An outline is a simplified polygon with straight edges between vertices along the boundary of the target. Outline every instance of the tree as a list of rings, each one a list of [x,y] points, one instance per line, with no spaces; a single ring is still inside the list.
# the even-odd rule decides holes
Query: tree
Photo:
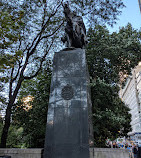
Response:
[[[107,138],[111,138],[109,139],[114,140],[118,137],[123,136],[127,136],[127,133],[132,130],[131,129],[130,123],[131,121],[131,116],[129,113],[129,108],[126,106],[125,105],[118,96],[118,92],[117,88],[106,83],[106,82],[99,79],[97,79],[94,83],[90,84],[93,86],[91,87],[92,93],[92,102],[93,118],[94,138],[94,142],[95,146],[100,147],[105,147],[105,142]],[[123,130],[124,131],[120,132],[122,128]]]
[[[131,116],[129,113],[129,109],[121,100],[118,95],[119,89],[119,80],[120,78],[119,73],[123,70],[129,74],[132,67],[137,64],[138,59],[139,60],[140,56],[139,52],[141,47],[140,46],[139,37],[138,35],[135,41],[135,37],[131,31],[134,30],[130,24],[125,27],[126,28],[121,28],[118,33],[109,34],[108,30],[104,27],[100,26],[96,26],[94,29],[90,29],[89,32],[90,39],[87,49],[87,58],[90,75],[91,96],[93,108],[93,115],[94,137],[94,142],[96,146],[104,147],[107,137],[114,139],[120,136],[126,136],[129,131],[131,131],[130,120],[131,122]],[[18,103],[19,107],[13,109],[16,109],[13,117],[16,124],[19,124],[19,127],[24,127],[24,135],[27,135],[27,142],[29,142],[29,136],[33,144],[27,143],[30,147],[43,147],[39,142],[40,139],[43,145],[45,128],[39,125],[39,127],[37,125],[39,120],[41,120],[42,124],[46,122],[46,117],[40,119],[36,119],[36,115],[42,110],[42,107],[46,108],[47,104],[41,101],[46,100],[41,97],[45,94],[49,95],[48,91],[46,92],[43,91],[44,87],[45,83],[43,77],[46,73],[45,74],[37,77],[37,79],[31,82],[27,81],[23,84],[20,94],[22,98],[28,95],[36,96],[32,103],[33,107],[32,110],[26,111],[22,108],[23,103]],[[127,62],[128,66],[123,69],[124,64],[120,60],[119,55],[123,55],[125,61],[132,60],[133,62],[131,66],[129,61]],[[130,34],[130,36],[123,37],[122,31],[120,30],[125,30],[125,34]],[[129,59],[128,53],[135,49],[135,51],[130,58]],[[39,128],[39,130],[43,129],[44,132],[39,132],[37,128]],[[129,38],[131,42],[132,40],[131,45],[128,45]],[[140,34],[136,29],[136,35]],[[34,141],[36,136],[37,137],[37,142]],[[40,133],[42,134],[38,137],[37,136]],[[27,116],[28,119],[23,119]],[[40,77],[40,83],[38,80]],[[36,111],[33,111],[35,107]],[[42,115],[46,115],[46,111],[45,113]],[[31,123],[32,125],[33,128],[31,128]],[[120,40],[124,40],[125,44],[124,42]],[[38,95],[34,95],[37,93]],[[117,41],[114,40],[117,39]],[[131,57],[134,56],[134,58]]]
[[[41,2],[37,4],[41,6],[37,6],[36,2],[25,1],[28,2],[21,5],[19,4],[20,8],[23,9],[22,12],[24,14],[22,19],[24,24],[24,26],[20,25],[20,37],[16,43],[12,43],[12,48],[7,49],[3,49],[3,54],[11,57],[11,53],[13,52],[12,57],[12,65],[5,65],[5,62],[3,65],[7,66],[3,68],[2,69],[4,78],[7,78],[9,83],[9,97],[5,118],[5,122],[1,138],[1,147],[6,147],[6,142],[8,131],[10,124],[11,110],[13,106],[19,90],[21,86],[21,84],[24,80],[31,79],[37,75],[41,69],[44,61],[52,45],[55,38],[55,34],[61,26],[62,24],[63,23],[59,24],[59,20],[55,20],[56,18],[56,14],[61,4],[57,5],[57,7],[53,9],[47,10],[46,9],[46,3],[42,2]],[[12,12],[17,12],[19,13],[18,9],[14,5],[15,9],[16,10],[10,12],[10,15],[15,14]],[[42,13],[40,15],[40,19],[34,18],[35,15],[40,12]],[[54,23],[52,28],[48,25],[52,23],[53,22]],[[31,24],[33,25],[32,29],[29,29],[29,28]],[[30,24],[26,21],[31,19]],[[58,25],[59,26],[55,28],[57,22]],[[49,31],[46,35],[46,33],[50,28],[50,33]],[[11,71],[9,76],[9,74],[7,70]],[[35,13],[35,9],[39,9],[38,10]],[[43,51],[39,53],[36,53],[40,50],[40,51]],[[7,25],[2,26],[7,28]],[[32,41],[29,37],[28,36],[32,37]],[[51,20],[53,16],[54,20]],[[37,20],[35,22],[31,20],[33,20]],[[35,69],[32,69],[34,65]],[[41,22],[38,23],[39,19]],[[34,17],[29,17],[32,15]],[[44,47],[45,43],[47,45]],[[43,10],[38,11],[41,9]],[[28,3],[28,8],[27,6]]]
[[[5,70],[9,69],[13,66],[13,62],[17,60],[21,54],[21,52],[19,51],[15,52],[15,55],[12,51],[11,54],[5,53],[5,51],[9,51],[7,50],[11,48],[9,47],[12,47],[12,44],[17,42],[19,40],[20,36],[18,33],[19,31],[19,26],[23,24],[21,20],[22,16],[20,11],[16,18],[13,17],[15,16],[8,14],[10,13],[5,10],[1,10],[3,11],[0,11],[0,40],[0,72],[1,74],[0,79],[1,83],[0,87],[0,91],[1,93],[4,89],[4,84],[8,82],[8,77],[4,75],[5,71]],[[0,96],[0,102],[4,103],[5,102],[5,98],[1,95]],[[15,33],[16,31],[16,35]]]
[[[3,56],[8,59],[8,64],[3,64],[4,66],[1,70],[3,74],[2,78],[7,79],[9,86],[8,99],[5,118],[5,122],[1,138],[1,147],[6,147],[6,142],[7,138],[8,130],[10,126],[11,110],[14,104],[23,81],[31,79],[37,76],[42,68],[44,62],[48,56],[48,52],[53,51],[53,45],[56,50],[57,41],[62,32],[59,31],[64,23],[64,18],[62,15],[62,6],[63,0],[55,0],[49,1],[43,0],[35,0],[33,1],[29,0],[19,1],[13,0],[9,2],[5,1],[0,2],[0,7],[6,14],[4,15],[6,20],[8,17],[8,24],[5,24],[5,20],[1,28],[6,32],[2,35],[5,40],[8,40],[8,43],[2,40],[2,46]],[[103,22],[106,22],[111,25],[114,23],[117,17],[120,13],[119,9],[120,9],[124,6],[121,0],[113,1],[115,0],[110,1],[106,0],[97,2],[96,0],[90,2],[83,0],[79,1],[73,0],[75,1],[71,1],[72,10],[76,10],[81,11],[80,14],[84,15],[95,23],[96,16],[100,18]],[[12,22],[12,28],[6,29],[10,24]],[[12,33],[12,34],[7,36],[7,32]],[[13,30],[14,28],[14,34],[13,36]],[[5,57],[8,56],[9,58]]]
[[[19,98],[17,104],[14,106],[17,108],[13,108],[12,117],[12,124],[18,126],[18,128],[22,127],[23,129],[22,137],[23,139],[22,141],[26,147],[43,147],[44,144],[46,124],[47,119],[46,118],[48,107],[50,88],[51,74],[51,70],[47,69],[42,71],[35,79],[24,81],[21,88]],[[30,98],[32,95],[33,100],[30,102],[25,102],[29,96]]]
[[[90,29],[88,33],[89,40],[89,44],[87,48],[87,56],[90,73],[93,79],[99,77],[102,81],[103,79],[108,83],[118,83],[121,78],[121,74],[126,75],[125,77],[130,74],[132,68],[134,68],[141,59],[141,55],[140,53],[141,47],[140,43],[141,33],[140,31],[134,29],[131,25],[132,24],[129,24],[125,27],[120,28],[119,32],[117,33],[115,32],[111,34],[109,32],[105,27],[98,25],[93,29]]]
[[[105,141],[107,137],[114,139],[122,134],[126,136],[129,131],[131,131],[130,120],[131,122],[131,116],[129,113],[129,109],[121,100],[118,95],[119,85],[122,84],[130,73],[132,68],[134,68],[141,59],[140,50],[141,52],[141,42],[140,44],[141,35],[140,31],[136,30],[132,28],[131,24],[129,24],[125,27],[120,28],[119,32],[110,34],[106,27],[98,25],[94,28],[89,29],[88,36],[89,34],[89,43],[87,49],[87,59],[90,76],[91,82],[91,93],[93,112],[94,134],[94,141],[96,145],[102,147],[105,145]],[[122,128],[122,133],[121,131]]]

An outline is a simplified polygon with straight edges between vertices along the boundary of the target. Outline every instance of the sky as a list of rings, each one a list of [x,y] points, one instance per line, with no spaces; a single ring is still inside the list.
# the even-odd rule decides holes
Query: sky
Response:
[[[127,7],[122,9],[122,13],[119,17],[118,16],[119,20],[117,20],[117,24],[116,24],[112,27],[114,28],[108,27],[111,33],[114,32],[118,31],[119,29],[119,27],[126,26],[128,22],[132,24],[133,28],[138,29],[140,29],[141,27],[141,13],[139,7],[138,0],[123,0],[123,1],[126,6]]]

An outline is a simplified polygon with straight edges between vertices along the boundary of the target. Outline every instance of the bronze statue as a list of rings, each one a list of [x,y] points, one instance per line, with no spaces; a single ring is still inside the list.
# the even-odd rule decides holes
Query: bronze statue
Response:
[[[75,12],[71,12],[71,10],[70,10],[68,2],[63,5],[64,9],[64,12],[67,23],[65,29],[65,34],[63,38],[62,36],[61,40],[64,42],[62,43],[66,43],[66,46],[70,48],[70,47],[81,48],[82,48],[87,44],[86,31],[85,25],[84,25],[82,17],[77,15],[76,14]]]

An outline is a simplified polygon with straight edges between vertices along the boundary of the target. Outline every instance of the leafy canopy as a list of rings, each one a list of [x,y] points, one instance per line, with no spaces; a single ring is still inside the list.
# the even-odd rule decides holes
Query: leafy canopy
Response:
[[[42,71],[39,76],[34,79],[23,82],[20,92],[18,101],[13,110],[12,116],[13,120],[12,124],[17,126],[19,128],[23,128],[22,137],[22,139],[18,142],[16,142],[20,145],[21,144],[25,146],[26,147],[43,147],[44,143],[46,127],[46,122],[48,106],[49,96],[50,90],[51,70],[47,69]],[[24,96],[26,98],[31,95],[34,99],[26,104],[24,104],[23,100]],[[31,107],[31,108],[28,107],[32,106]],[[15,145],[14,142],[13,145]]]
[[[87,49],[87,59],[90,76],[91,82],[91,90],[92,106],[93,114],[94,136],[94,142],[96,146],[103,147],[105,146],[105,141],[108,137],[114,139],[120,136],[126,136],[129,131],[131,131],[130,120],[131,122],[131,116],[129,113],[129,109],[121,100],[118,95],[119,89],[119,85],[122,84],[130,73],[132,68],[136,66],[141,59],[141,45],[140,41],[141,37],[141,32],[132,28],[131,24],[129,24],[125,27],[120,28],[119,32],[110,34],[106,27],[98,25],[94,28],[90,28],[88,32],[89,42]]]
[[[21,1],[13,0],[9,1],[5,0],[0,1],[0,8],[2,11],[0,17],[2,28],[0,25],[0,29],[1,35],[0,44],[1,50],[0,61],[2,61],[0,65],[0,83],[4,86],[6,85],[8,100],[5,119],[5,122],[1,138],[1,147],[6,147],[6,141],[9,127],[10,127],[11,110],[14,106],[20,89],[22,84],[25,80],[32,79],[37,76],[45,64],[45,60],[50,56],[47,55],[57,50],[61,47],[60,42],[60,38],[63,33],[64,21],[63,8],[62,4],[66,0],[52,0],[48,1],[44,0],[25,0]],[[78,14],[83,15],[87,22],[87,24],[91,24],[92,26],[96,23],[106,23],[110,25],[114,24],[117,17],[120,13],[120,9],[124,7],[122,0],[109,0],[102,0],[98,1],[96,0],[92,1],[82,0],[78,1],[74,0],[70,2],[72,11],[78,11]],[[8,87],[5,83],[9,83]]]

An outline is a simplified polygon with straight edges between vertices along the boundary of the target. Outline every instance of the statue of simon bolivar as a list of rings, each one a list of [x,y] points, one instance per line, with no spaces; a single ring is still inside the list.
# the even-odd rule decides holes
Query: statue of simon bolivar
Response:
[[[75,12],[71,12],[71,10],[70,10],[68,2],[64,4],[63,3],[65,18],[66,18],[66,22],[65,33],[64,37],[61,38],[62,42],[67,44],[65,45],[70,48],[71,47],[80,48],[84,48],[87,43],[86,30],[85,26],[83,22],[83,20],[81,16],[77,16]]]

